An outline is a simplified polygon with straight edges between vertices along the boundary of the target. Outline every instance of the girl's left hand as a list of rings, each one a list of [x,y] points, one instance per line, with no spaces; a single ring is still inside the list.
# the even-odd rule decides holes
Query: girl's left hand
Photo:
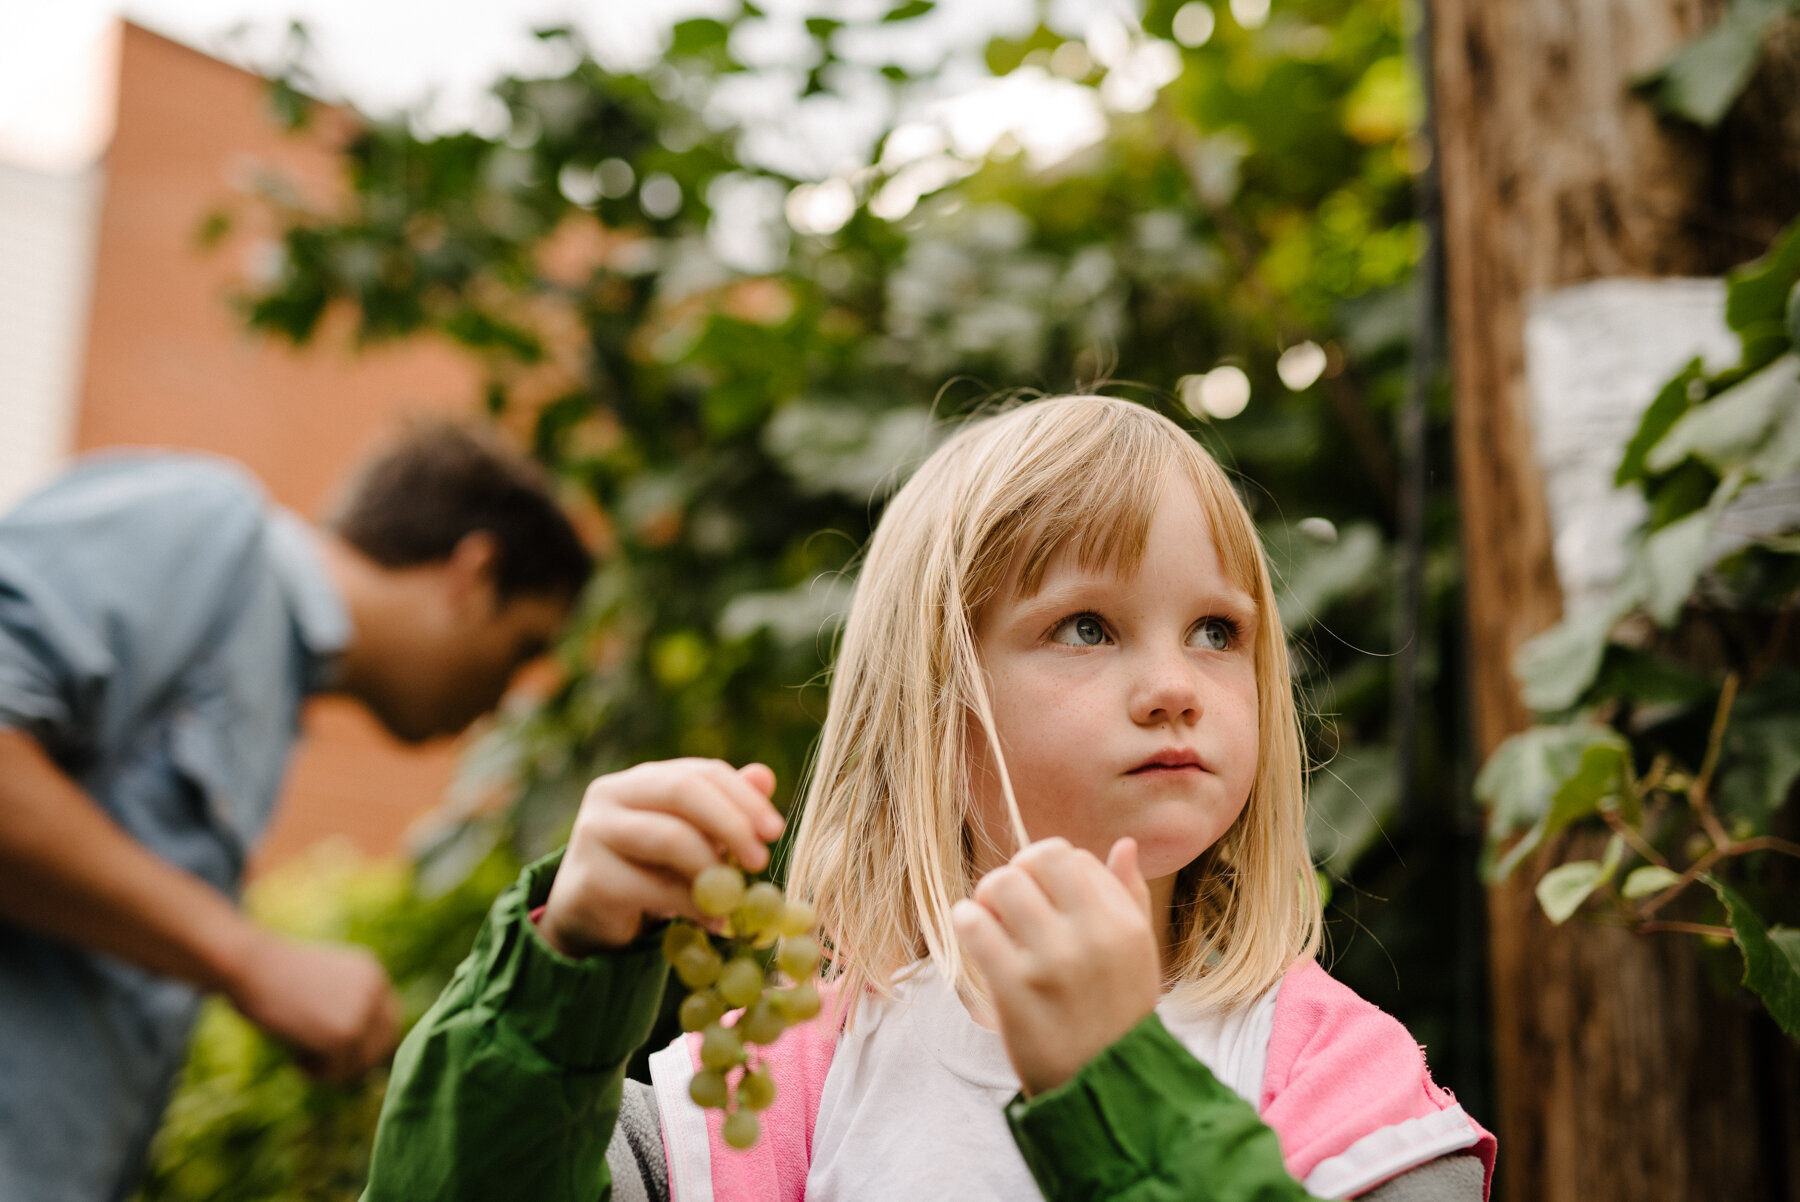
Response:
[[[1152,1012],[1160,994],[1159,954],[1150,916],[1149,890],[1138,868],[1136,841],[1124,837],[1115,843],[1105,864],[1059,837],[1033,843],[979,881],[972,900],[959,901],[951,913],[962,948],[985,977],[1008,1053],[1028,1097],[1066,1082],[1091,1059]]]

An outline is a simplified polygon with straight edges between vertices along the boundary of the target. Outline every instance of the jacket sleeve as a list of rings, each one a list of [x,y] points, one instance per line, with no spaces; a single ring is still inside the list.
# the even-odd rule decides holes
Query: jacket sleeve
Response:
[[[1006,1111],[1016,1143],[1047,1201],[1058,1202],[1110,1199],[1116,1202],[1287,1202],[1311,1197],[1286,1170],[1278,1137],[1247,1102],[1223,1084],[1168,1032],[1154,1013],[1083,1067],[1069,1082],[1029,1100],[1016,1096]],[[1410,1202],[1480,1202],[1483,1195],[1480,1164],[1467,1157],[1426,1164],[1389,1182],[1382,1189],[1409,1187],[1391,1196]],[[1451,1163],[1468,1159],[1473,1172],[1456,1172]]]
[[[1007,1119],[1025,1160],[1048,1202],[1108,1199],[1124,1202],[1269,1202],[1307,1198],[1306,1190],[1286,1172],[1277,1136],[1246,1103],[1180,1044],[1153,1013],[1087,1064],[1070,1080],[1029,1100],[1017,1096],[1007,1108]]]
[[[547,896],[561,853],[530,866],[497,900],[474,947],[436,1003],[406,1038],[396,1056],[379,1123],[364,1202],[428,1198],[443,1202],[531,1199],[535,1202],[604,1202],[613,1197],[606,1150],[620,1112],[626,1059],[648,1037],[658,1011],[667,971],[655,938],[647,936],[617,953],[577,961],[558,954],[539,935],[528,914]]]

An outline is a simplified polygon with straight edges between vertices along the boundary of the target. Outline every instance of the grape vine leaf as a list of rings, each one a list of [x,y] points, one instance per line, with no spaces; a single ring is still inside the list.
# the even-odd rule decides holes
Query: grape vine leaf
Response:
[[[1581,610],[1521,645],[1514,658],[1514,672],[1520,682],[1523,699],[1532,709],[1541,713],[1555,713],[1573,707],[1598,674],[1615,623],[1632,607],[1633,599],[1616,597],[1606,603]]]
[[[1632,871],[1626,878],[1621,888],[1622,897],[1633,900],[1640,899],[1662,891],[1675,884],[1681,879],[1679,874],[1668,868],[1660,865],[1644,865]]]
[[[1709,508],[1688,515],[1656,531],[1645,540],[1641,555],[1648,569],[1649,588],[1645,606],[1658,625],[1668,629],[1676,621],[1701,574],[1710,562],[1710,543],[1717,515]]]
[[[1582,903],[1602,881],[1603,864],[1592,860],[1567,861],[1549,870],[1537,883],[1536,895],[1541,907],[1553,925],[1560,925],[1573,915]]]
[[[1646,455],[1646,466],[1652,471],[1667,472],[1691,456],[1723,475],[1755,456],[1759,460],[1768,454],[1773,435],[1793,421],[1794,410],[1800,406],[1800,354],[1788,353],[1680,418]]]
[[[1705,878],[1726,908],[1729,922],[1745,962],[1744,984],[1756,992],[1780,1027],[1792,1038],[1800,1041],[1800,929],[1778,927],[1766,928],[1760,918],[1737,893],[1716,879]]]
[[[1529,853],[1577,819],[1593,813],[1609,802],[1619,805],[1630,791],[1631,752],[1626,740],[1612,728],[1586,723],[1561,726],[1539,726],[1508,738],[1490,757],[1475,782],[1475,796],[1490,808],[1486,873],[1491,881],[1504,880]],[[1525,827],[1525,835],[1496,859],[1497,845]]]
[[[1614,478],[1615,486],[1622,487],[1645,478],[1645,459],[1648,452],[1692,406],[1690,390],[1696,382],[1705,379],[1704,361],[1696,356],[1673,378],[1661,390],[1645,412],[1638,429],[1628,444]]]
[[[1785,306],[1791,301],[1790,292],[1800,274],[1800,220],[1785,229],[1766,254],[1727,273],[1727,300],[1725,316],[1728,326],[1742,336],[1752,336],[1760,326],[1781,322]]]
[[[1708,128],[1717,125],[1743,90],[1757,66],[1768,26],[1790,6],[1783,0],[1735,0],[1722,19],[1710,29],[1682,46],[1662,65],[1639,80],[1637,85],[1652,91],[1658,108]]]

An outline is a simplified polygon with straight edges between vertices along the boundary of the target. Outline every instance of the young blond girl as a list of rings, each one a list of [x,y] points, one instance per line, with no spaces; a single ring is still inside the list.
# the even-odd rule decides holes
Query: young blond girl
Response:
[[[564,853],[532,868],[498,904],[469,961],[400,1051],[379,1134],[367,1198],[782,1200],[1302,1198],[1483,1199],[1494,1140],[1432,1083],[1407,1032],[1317,968],[1320,908],[1304,840],[1302,755],[1282,630],[1253,524],[1216,463],[1178,426],[1142,407],[1110,398],[1041,400],[965,426],[892,499],[867,552],[831,685],[829,710],[797,834],[788,891],[817,905],[836,1005],[767,1049],[779,1089],[757,1148],[736,1153],[685,1093],[699,1057],[693,1036],[652,1057],[653,1087],[622,1081],[624,1062],[649,1033],[666,975],[656,936],[663,917],[695,914],[689,884],[726,856],[756,871],[781,828],[767,768],[697,760],[646,764],[593,782]]]

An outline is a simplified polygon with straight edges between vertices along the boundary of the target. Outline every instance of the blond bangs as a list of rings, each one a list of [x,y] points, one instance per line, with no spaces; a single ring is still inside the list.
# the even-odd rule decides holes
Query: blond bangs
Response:
[[[978,990],[954,938],[948,910],[975,885],[966,730],[972,718],[985,732],[1011,797],[974,634],[975,623],[1016,562],[1020,592],[1035,594],[1053,558],[1067,548],[1082,569],[1136,571],[1163,488],[1188,482],[1206,513],[1224,571],[1257,605],[1254,653],[1259,691],[1259,765],[1248,804],[1230,831],[1179,876],[1174,917],[1179,953],[1166,972],[1179,999],[1200,1006],[1240,1004],[1260,994],[1319,943],[1319,902],[1304,839],[1304,790],[1298,727],[1282,629],[1255,529],[1223,470],[1185,431],[1148,409],[1109,397],[1066,397],[1029,403],[997,416],[970,422],[934,453],[890,503],[869,546],[831,681],[829,705],[794,844],[788,889],[817,905],[833,977],[841,978],[851,1004],[867,990],[886,996],[897,973],[926,956],[958,987]]]

